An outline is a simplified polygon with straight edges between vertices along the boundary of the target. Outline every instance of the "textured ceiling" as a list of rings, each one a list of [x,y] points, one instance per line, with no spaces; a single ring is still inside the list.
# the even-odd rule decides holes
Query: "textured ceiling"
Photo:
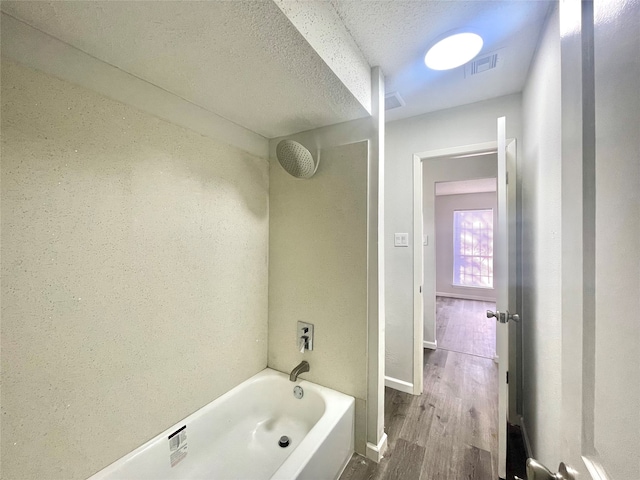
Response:
[[[123,2],[115,1],[63,1],[45,2],[33,1],[1,2],[3,11],[48,34],[76,47],[85,52],[268,138],[284,135],[367,116],[368,112],[350,92],[275,4],[270,1],[178,1]]]
[[[366,0],[329,0],[334,7],[369,63],[380,66],[385,74],[386,92],[398,91],[407,105],[387,112],[388,121],[484,100],[522,91],[529,67],[550,2],[539,0],[464,1]],[[472,28],[482,35],[485,43],[481,54],[498,51],[501,59],[498,68],[465,78],[465,68],[461,67],[445,72],[431,71],[424,66],[423,59],[427,49],[436,38],[449,31],[457,28]]]
[[[529,67],[550,2],[543,0],[468,1],[464,0],[359,0],[105,1],[2,1],[2,11],[87,53],[263,136],[273,138],[368,116],[368,85],[361,80],[369,65],[382,67],[388,92],[398,91],[407,105],[387,111],[387,122],[399,119],[522,91]],[[443,72],[430,71],[423,64],[424,53],[435,38],[450,30],[470,26],[484,37],[483,53],[499,52],[498,68],[472,76],[462,67]]]

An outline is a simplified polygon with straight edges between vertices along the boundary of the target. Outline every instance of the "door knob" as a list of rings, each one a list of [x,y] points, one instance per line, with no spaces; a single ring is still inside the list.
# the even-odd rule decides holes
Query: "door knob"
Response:
[[[487,318],[495,317],[499,323],[506,323],[510,320],[517,322],[521,321],[520,320],[519,314],[512,314],[507,311],[505,312],[501,312],[497,310],[494,312],[490,310],[487,310],[486,313]]]
[[[533,458],[529,458],[526,464],[527,480],[576,480],[577,472],[571,468],[566,466],[563,462],[560,463],[558,473],[553,473],[540,463]],[[515,477],[516,480],[523,480],[518,477]]]

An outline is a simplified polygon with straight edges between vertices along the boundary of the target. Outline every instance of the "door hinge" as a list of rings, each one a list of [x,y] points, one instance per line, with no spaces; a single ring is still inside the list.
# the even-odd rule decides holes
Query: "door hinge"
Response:
[[[509,182],[509,173],[507,170],[506,175],[506,184],[510,183]]]
[[[509,384],[509,373],[507,370],[506,375],[506,383]]]

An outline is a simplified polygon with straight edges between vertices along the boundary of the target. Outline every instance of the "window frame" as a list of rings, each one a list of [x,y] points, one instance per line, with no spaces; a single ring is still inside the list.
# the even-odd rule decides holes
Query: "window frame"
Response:
[[[494,257],[493,252],[495,227],[494,226],[494,207],[484,208],[476,208],[454,209],[453,214],[453,230],[452,286],[459,288],[471,288],[489,290],[494,290]],[[467,249],[470,247],[461,245],[460,234],[461,227],[457,221],[458,214],[463,213],[479,213],[477,212],[489,213],[490,223],[490,229],[485,227],[480,229],[480,234],[484,231],[490,230],[490,237],[487,241],[490,255],[480,253],[476,254],[473,251],[477,236],[471,228],[470,232],[474,240],[471,245],[472,253],[460,253],[461,250]],[[463,273],[474,279],[480,279],[473,284],[468,284],[462,283],[460,270],[461,266],[467,263],[460,260],[462,258],[472,258],[472,269],[475,265],[474,259],[479,259],[479,273]],[[487,273],[483,274],[483,262],[488,260]],[[482,283],[482,279],[488,280],[484,285],[478,283]],[[482,246],[482,238],[478,241]],[[462,229],[466,232],[470,229]],[[486,224],[486,220],[481,220]]]

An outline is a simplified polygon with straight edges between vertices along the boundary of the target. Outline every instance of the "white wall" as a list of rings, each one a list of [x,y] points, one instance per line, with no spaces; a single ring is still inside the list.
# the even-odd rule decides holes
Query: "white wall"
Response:
[[[288,373],[302,360],[310,362],[310,371],[301,377],[356,397],[356,447],[360,453],[365,454],[367,382],[367,190],[368,147],[367,142],[322,149],[318,172],[308,180],[297,179],[287,174],[275,159],[271,160],[270,217],[269,319],[269,367]],[[296,326],[298,320],[314,324],[314,350],[301,353],[297,350]]]
[[[594,223],[596,228],[594,240],[595,322],[584,329],[595,333],[592,379],[586,386],[593,388],[593,445],[610,477],[615,479],[640,478],[640,359],[638,348],[640,341],[640,250],[640,89],[638,83],[640,72],[640,3],[618,1],[594,2],[595,150],[595,182]]]
[[[546,26],[523,93],[524,153],[519,172],[522,200],[523,301],[521,315],[524,340],[523,362],[524,368],[523,415],[535,457],[552,469],[562,460],[560,456],[561,368],[561,292],[561,112],[560,43],[557,8]]]
[[[342,363],[336,366],[336,372],[348,371],[335,376],[336,382],[327,381],[327,386],[356,396],[356,451],[363,453],[364,433],[366,433],[366,456],[378,462],[386,445],[386,436],[384,432],[384,277],[384,239],[380,237],[384,229],[383,212],[384,162],[384,81],[380,68],[374,67],[372,71],[372,117],[333,125],[303,132],[287,137],[309,148],[314,155],[320,153],[320,166],[318,172],[310,181],[322,181],[322,176],[318,177],[327,154],[331,155],[341,157],[342,148],[352,152],[351,147],[358,143],[360,149],[366,144],[366,168],[362,176],[354,180],[354,188],[360,188],[363,181],[366,185],[366,208],[365,212],[366,240],[364,246],[366,257],[366,331],[360,337],[351,339],[355,345],[365,344],[366,370],[362,378],[366,386],[366,395],[360,398],[356,385],[346,388],[340,379],[342,375],[351,376],[350,370],[360,370],[359,364]],[[343,228],[340,211],[344,210],[342,196],[346,199],[352,198],[351,193],[340,191],[344,186],[341,180],[337,179],[335,188],[332,184],[325,184],[323,188],[336,195],[332,200],[327,199],[326,207],[337,212],[325,212],[327,224],[339,229]],[[298,228],[291,228],[286,218],[281,218],[279,226],[272,218],[271,225],[271,246],[275,246],[274,236],[281,234],[274,229],[282,227],[296,234],[301,233]],[[296,192],[288,192],[288,188],[281,189],[273,183],[270,194],[273,199],[278,197],[296,199]],[[270,158],[275,161],[276,146],[283,138],[276,138],[269,141]],[[353,211],[354,225],[362,221],[357,212]],[[282,268],[270,261],[270,273]],[[345,165],[344,175],[351,178],[353,172]],[[309,292],[311,301],[317,302],[317,292]],[[282,170],[272,169],[274,182]],[[287,364],[277,367],[286,370],[294,367]],[[331,347],[321,355],[331,355],[333,351]],[[351,226],[346,224],[345,230],[353,234]],[[297,308],[293,303],[287,303],[286,308]],[[360,161],[359,152],[351,161]],[[333,265],[333,258],[327,258],[328,265]],[[348,352],[341,352],[339,356],[352,355]],[[328,281],[329,276],[323,276],[321,280]],[[285,211],[292,206],[284,205]],[[304,272],[293,272],[302,276]],[[286,316],[291,314],[285,309]],[[282,187],[290,184],[286,181]],[[275,215],[274,209],[270,215]]]
[[[493,288],[472,288],[453,285],[453,272],[454,242],[453,215],[455,210],[465,210],[488,209],[493,210],[493,225],[497,227],[497,199],[495,191],[488,193],[478,193],[435,196],[435,203],[436,281],[436,294],[458,298],[470,298],[491,301],[495,301],[495,293]]]
[[[263,159],[159,119],[85,89],[2,59],[2,478],[38,479],[53,478],[84,479],[267,366],[268,163]]]
[[[99,93],[104,96],[131,106],[150,114],[204,135],[225,144],[232,145],[260,157],[266,157],[268,153],[268,139],[162,88],[156,86],[115,66],[105,62],[18,20],[2,12],[1,16],[2,44],[2,55],[35,69]],[[15,2],[9,8],[16,8]],[[10,6],[5,2],[2,7]]]
[[[501,116],[507,116],[507,137],[521,138],[521,98],[519,93],[491,100],[388,123],[386,139],[385,190],[385,229],[387,237],[386,252],[386,376],[413,384],[413,248],[393,248],[393,236],[394,232],[409,232],[409,239],[413,238],[413,157],[415,153],[487,142],[496,141],[496,119]]]

